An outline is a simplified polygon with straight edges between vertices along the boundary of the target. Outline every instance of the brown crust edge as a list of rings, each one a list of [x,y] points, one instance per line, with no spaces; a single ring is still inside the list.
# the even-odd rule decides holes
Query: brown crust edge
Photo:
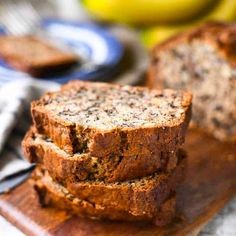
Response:
[[[81,217],[85,217],[95,219],[107,219],[119,221],[136,221],[153,222],[157,226],[163,226],[169,224],[175,216],[175,211],[176,201],[175,194],[171,194],[155,213],[152,217],[148,216],[144,214],[141,216],[132,215],[131,213],[112,208],[103,207],[97,204],[92,204],[87,201],[76,198],[71,195],[67,197],[63,193],[59,192],[53,187],[53,183],[49,183],[42,178],[40,179],[34,179],[33,184],[41,207],[54,207],[58,209],[64,210],[71,214],[77,215]]]
[[[159,171],[168,172],[172,171],[176,166],[178,160],[179,152],[171,152],[163,153],[159,152],[153,155],[143,155],[119,157],[112,156],[108,156],[100,158],[92,157],[88,154],[84,154],[75,156],[71,156],[61,150],[56,145],[54,149],[50,146],[54,144],[48,144],[45,140],[45,143],[37,142],[34,141],[35,133],[34,127],[27,132],[22,142],[22,147],[25,158],[32,163],[37,163],[43,165],[53,178],[60,182],[66,178],[76,182],[76,181],[91,180],[97,179],[98,180],[102,180],[109,183],[130,180],[147,176]],[[103,170],[99,172],[93,165],[95,159],[97,168]]]

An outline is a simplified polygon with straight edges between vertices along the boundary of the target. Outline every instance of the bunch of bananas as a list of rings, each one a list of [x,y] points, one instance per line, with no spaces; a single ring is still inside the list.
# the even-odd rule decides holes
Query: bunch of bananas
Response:
[[[141,38],[145,44],[149,47],[156,43],[164,40],[172,35],[198,25],[204,22],[217,20],[218,21],[234,21],[236,18],[236,0],[125,0],[82,0],[82,2],[89,12],[100,20],[118,22],[142,27],[141,34]]]

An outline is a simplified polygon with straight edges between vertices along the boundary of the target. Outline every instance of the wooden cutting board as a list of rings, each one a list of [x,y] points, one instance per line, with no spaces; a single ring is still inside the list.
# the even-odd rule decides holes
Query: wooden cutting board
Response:
[[[178,216],[172,224],[167,227],[160,228],[150,225],[103,221],[95,221],[86,219],[82,219],[54,209],[43,209],[38,205],[37,200],[33,190],[28,181],[24,183],[9,193],[4,195],[0,196],[0,213],[24,232],[28,235],[55,235],[59,236],[90,235],[138,235],[142,236],[147,235],[196,235],[203,226],[236,194],[236,145],[221,143],[201,132],[196,130],[193,130],[188,132],[185,148],[188,152],[188,156],[186,176],[185,180],[178,190],[177,195],[178,207],[177,205]]]

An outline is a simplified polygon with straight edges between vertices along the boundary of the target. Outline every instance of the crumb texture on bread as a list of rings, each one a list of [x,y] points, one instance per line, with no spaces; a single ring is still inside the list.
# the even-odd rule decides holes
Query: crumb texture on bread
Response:
[[[94,83],[72,82],[70,86],[64,86],[61,91],[47,94],[39,101],[39,105],[43,106],[46,112],[59,119],[79,125],[99,129],[104,131],[116,128],[132,128],[160,126],[175,126],[180,124],[183,120],[185,116],[185,111],[190,102],[190,96],[186,93],[170,90],[165,90],[161,91],[157,90],[150,90],[146,88],[140,88],[128,86],[109,85],[104,83]]]
[[[77,81],[73,81],[62,87],[60,91],[47,94],[37,101],[33,102],[31,108],[33,120],[38,133],[46,134],[49,137],[61,148],[70,153],[89,151],[93,156],[103,156],[112,153],[116,155],[134,155],[148,153],[150,154],[155,146],[159,146],[160,150],[173,148],[179,146],[183,143],[185,134],[191,115],[191,94],[185,92],[169,90],[150,90],[146,88],[114,85],[103,83],[92,83]]]

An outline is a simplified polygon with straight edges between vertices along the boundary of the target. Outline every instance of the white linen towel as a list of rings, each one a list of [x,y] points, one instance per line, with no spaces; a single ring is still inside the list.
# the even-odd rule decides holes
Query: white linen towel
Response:
[[[35,99],[41,96],[45,91],[58,89],[59,85],[55,83],[47,82],[42,82],[34,80],[28,79],[22,79],[6,84],[0,88],[0,182],[10,176],[17,173],[32,167],[30,166],[32,165],[23,159],[23,155],[21,149],[21,142],[24,135],[27,130],[31,124],[30,111],[30,102]]]

